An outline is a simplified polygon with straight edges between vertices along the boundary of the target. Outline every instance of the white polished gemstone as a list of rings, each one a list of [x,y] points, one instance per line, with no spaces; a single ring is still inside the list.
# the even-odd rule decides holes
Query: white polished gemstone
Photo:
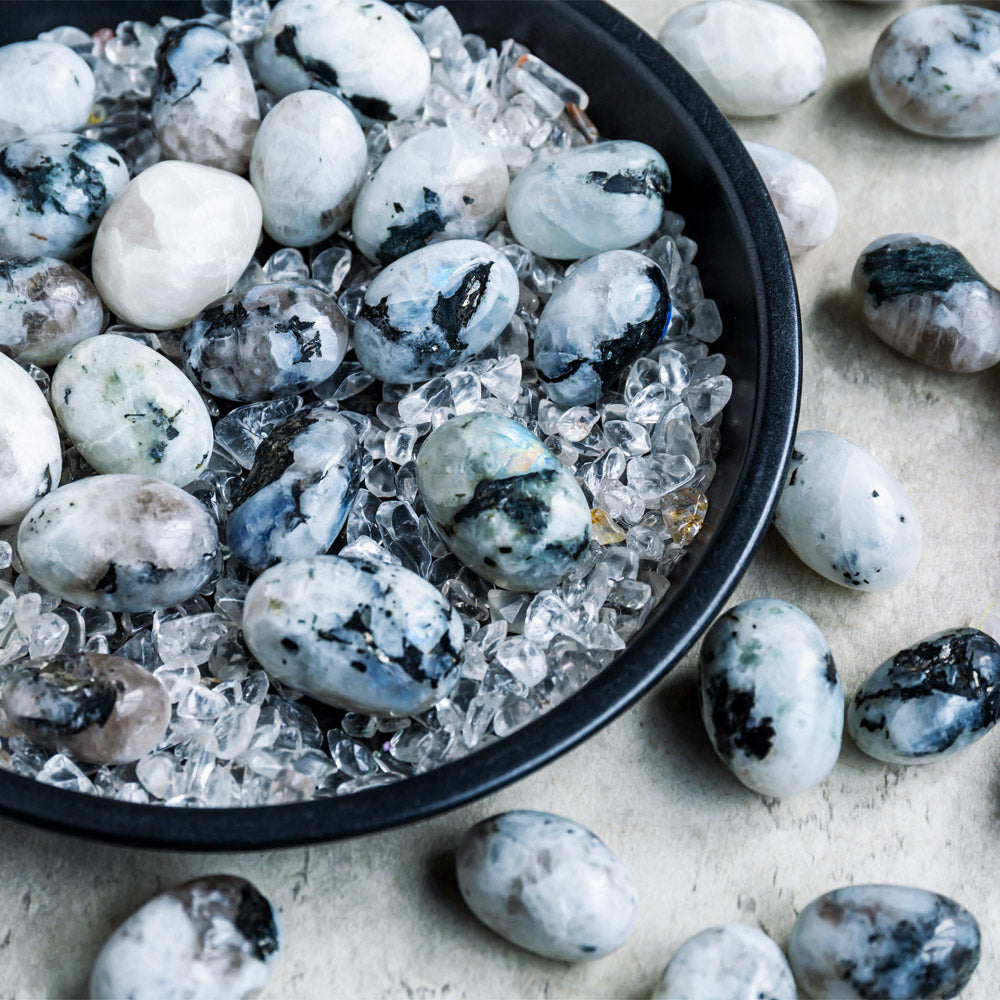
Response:
[[[67,46],[48,41],[25,41],[0,47],[0,146],[24,137],[52,131],[71,131],[82,127],[86,122],[94,100],[95,84],[93,73],[85,61]]]
[[[145,475],[182,485],[193,481],[204,467],[213,449],[213,428],[207,408],[194,385],[173,363],[152,349],[132,339],[110,333],[89,339],[76,346],[62,359],[53,376],[51,395],[56,417],[81,454],[97,472]]]
[[[15,362],[0,353],[0,524],[16,524],[33,504],[59,482],[62,464],[58,429],[48,404],[34,380]]]
[[[820,88],[826,76],[826,56],[820,39],[804,19],[784,6],[762,0],[704,0],[681,9],[668,19],[658,34],[660,41],[694,77],[725,113],[742,116],[772,115],[787,110],[803,102]]]
[[[831,236],[836,225],[838,214],[838,203],[834,189],[825,176],[810,162],[790,152],[768,145],[745,140],[745,145],[760,173],[777,212],[791,254],[802,253],[819,245]]]
[[[231,173],[198,164],[166,160],[147,169],[131,181],[106,214],[96,236],[93,255],[93,279],[107,306],[124,321],[149,330],[173,329],[187,323],[205,307],[231,290],[248,264],[259,241],[262,216],[260,202],[250,184]]]
[[[250,167],[250,178],[263,206],[264,229],[278,242],[286,246],[305,246],[316,243],[338,231],[349,219],[355,197],[363,181],[367,157],[364,134],[350,110],[338,97],[319,91],[301,91],[284,98],[266,115],[253,144]]]

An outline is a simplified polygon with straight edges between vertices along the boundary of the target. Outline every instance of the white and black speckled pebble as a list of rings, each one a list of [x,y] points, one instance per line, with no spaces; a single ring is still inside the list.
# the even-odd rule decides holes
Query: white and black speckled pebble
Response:
[[[779,599],[753,599],[731,608],[710,627],[702,643],[699,687],[703,720],[716,753],[742,783],[765,796],[784,796],[808,790],[824,780],[838,759],[843,731],[844,695],[828,643],[812,619],[795,606]]]
[[[918,888],[890,885],[858,885],[830,891],[811,902],[799,915],[789,937],[789,959],[797,980],[807,996],[824,1000],[862,1000],[876,997],[885,1000],[937,1000],[956,996],[971,978],[980,958],[980,930],[974,917],[952,899]]]
[[[270,902],[249,881],[230,875],[204,876],[155,896],[126,920],[108,939],[94,962],[88,990],[92,1000],[120,1000],[125,997],[153,1000],[255,1000],[264,989],[279,956],[279,934],[276,915]]]
[[[450,693],[459,680],[464,633],[460,617],[431,584],[401,566],[323,556],[278,564],[265,571],[251,587],[244,606],[243,627],[247,646],[274,678],[323,702],[363,713],[405,716],[420,712]]]
[[[941,631],[903,650],[886,660],[868,677],[850,703],[847,720],[849,734],[865,753],[885,762],[907,764],[929,762],[950,755],[986,735],[1000,720],[1000,645],[992,637],[972,627]]]
[[[628,869],[617,856],[592,833],[574,821],[553,814],[531,811],[512,811],[484,820],[466,832],[456,856],[456,871],[461,895],[474,915],[502,937],[536,954],[566,961],[592,960],[607,955],[624,945],[632,933],[637,911],[636,889]]]

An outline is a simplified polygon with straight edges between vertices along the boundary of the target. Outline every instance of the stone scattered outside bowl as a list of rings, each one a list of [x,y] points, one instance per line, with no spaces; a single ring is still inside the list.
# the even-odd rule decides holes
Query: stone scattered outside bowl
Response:
[[[269,807],[191,810],[132,804],[69,792],[0,771],[0,810],[24,821],[109,841],[191,850],[259,849],[354,836],[427,817],[493,791],[524,776],[586,739],[641,697],[676,664],[720,610],[746,568],[769,523],[793,439],[800,384],[800,326],[794,280],[778,220],[762,182],[737,135],[697,85],[659,45],[605,3],[508,1],[451,4],[463,31],[481,34],[491,46],[513,36],[590,93],[588,113],[604,136],[642,141],[662,152],[672,172],[673,191],[666,201],[686,218],[685,232],[699,244],[698,265],[707,296],[717,300],[725,329],[715,349],[725,354],[735,391],[724,413],[717,474],[708,492],[710,504],[705,525],[672,575],[670,590],[626,651],[577,693],[513,735],[436,770],[387,786],[328,800]],[[58,2],[8,2],[0,28],[0,44],[28,38],[62,24],[73,24],[90,31],[128,19],[154,22],[162,15],[198,17],[200,2]]]

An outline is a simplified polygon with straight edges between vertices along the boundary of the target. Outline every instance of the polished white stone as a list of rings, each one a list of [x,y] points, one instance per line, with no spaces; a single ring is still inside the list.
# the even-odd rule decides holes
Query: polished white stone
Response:
[[[74,131],[85,124],[92,108],[95,91],[94,75],[87,63],[67,46],[47,41],[24,41],[0,47],[0,146],[28,136],[55,131]]]
[[[775,115],[802,103],[820,88],[826,76],[826,56],[820,39],[804,19],[788,8],[762,0],[705,0],[680,9],[668,20],[659,32],[659,40],[691,74],[725,113],[740,116]]]
[[[33,504],[59,482],[62,465],[61,448],[57,426],[45,397],[32,378],[14,361],[0,352],[0,485],[0,524],[16,524]]]
[[[93,257],[93,279],[106,305],[123,320],[148,330],[172,329],[184,325],[208,305],[231,290],[249,262],[259,241],[262,215],[260,201],[250,184],[231,173],[194,163],[166,160],[148,168],[132,180],[106,213],[95,238]]]
[[[828,179],[810,162],[790,152],[757,142],[745,141],[744,145],[759,170],[776,209],[790,252],[795,255],[807,251],[821,244],[831,236],[835,228],[838,215],[838,204],[836,194]]]
[[[367,156],[364,134],[350,110],[340,99],[322,91],[301,91],[282,99],[265,117],[253,144],[250,167],[250,178],[263,206],[264,229],[281,245],[299,247],[314,244],[337,232],[349,220],[355,197],[364,179]]]
[[[58,421],[86,461],[98,472],[144,475],[181,485],[194,481],[208,462],[214,443],[212,422],[205,404],[194,385],[181,370],[156,351],[130,338],[108,333],[82,342],[65,355],[52,377],[51,399]]]

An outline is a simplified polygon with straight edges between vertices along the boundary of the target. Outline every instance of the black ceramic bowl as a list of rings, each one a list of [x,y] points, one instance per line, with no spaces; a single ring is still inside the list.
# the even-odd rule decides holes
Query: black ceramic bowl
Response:
[[[740,140],[707,96],[656,42],[605,3],[534,0],[449,3],[464,31],[482,34],[491,45],[513,36],[585,88],[592,98],[589,113],[605,137],[639,139],[661,150],[671,167],[674,187],[668,204],[687,219],[686,231],[700,245],[697,260],[705,291],[720,307],[725,331],[716,348],[726,355],[735,390],[725,413],[717,475],[709,491],[710,511],[705,526],[672,576],[672,587],[641,633],[609,667],[564,703],[511,736],[444,767],[392,785],[333,799],[290,805],[236,809],[183,809],[127,804],[61,790],[0,770],[0,811],[35,824],[92,837],[139,845],[198,850],[259,849],[353,836],[431,816],[516,781],[586,739],[641,697],[678,662],[719,610],[741,576],[768,525],[794,435],[800,384],[800,333],[796,290],[785,243],[768,195]],[[198,16],[202,5],[191,2],[9,0],[2,5],[0,44],[27,38],[64,23],[91,31],[129,19],[155,21],[161,15]]]

